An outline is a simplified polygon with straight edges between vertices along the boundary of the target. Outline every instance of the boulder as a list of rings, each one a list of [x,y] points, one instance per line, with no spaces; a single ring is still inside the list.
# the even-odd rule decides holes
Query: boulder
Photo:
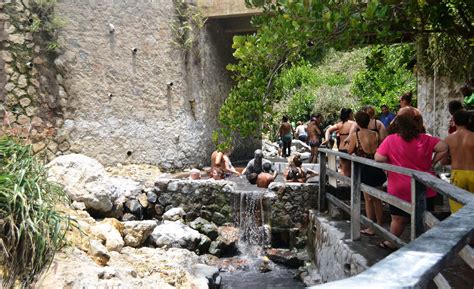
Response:
[[[121,201],[132,196],[138,195],[141,189],[138,183],[126,178],[112,177],[108,176],[103,166],[96,160],[80,154],[70,154],[57,157],[46,166],[48,169],[48,177],[50,181],[56,182],[63,186],[69,197],[74,201],[84,203],[87,210],[91,210],[95,213],[104,216],[109,216],[117,200]]]
[[[200,217],[198,217],[193,221],[189,223],[189,226],[194,229],[207,236],[212,240],[215,240],[218,236],[218,228],[215,224],[204,219]]]
[[[91,239],[89,243],[89,248],[88,252],[89,254],[94,260],[98,264],[102,266],[106,265],[110,258],[109,252],[108,251],[106,247],[99,241],[92,239]]]
[[[233,255],[238,252],[237,245],[239,238],[239,229],[234,227],[228,226],[223,226],[218,228],[218,233],[219,235],[217,239],[210,243],[209,253],[218,257],[222,256],[226,256]]]
[[[169,247],[182,248],[194,251],[197,247],[201,240],[201,234],[197,231],[189,227],[178,221],[173,222],[169,221],[164,221],[164,223],[156,227],[155,228],[150,236],[150,240],[158,247]]]
[[[211,244],[211,240],[208,236],[201,234],[201,240],[199,244],[198,245],[198,253],[201,255],[207,253],[209,249]]]
[[[218,225],[223,225],[226,221],[226,217],[222,214],[218,212],[214,212],[212,216],[212,221]]]
[[[125,202],[125,208],[132,214],[138,217],[140,219],[143,214],[142,209],[143,211],[143,209],[138,200],[132,199],[134,200],[129,200]]]
[[[147,199],[149,203],[151,203],[155,204],[158,200],[158,195],[155,193],[151,191],[150,191],[146,193]]]
[[[153,231],[153,229],[157,226],[157,222],[153,220],[148,220],[144,221],[133,221],[123,222],[124,228],[124,242],[126,246],[139,247],[144,244],[147,239]]]
[[[109,223],[100,223],[90,227],[91,234],[97,238],[105,243],[105,247],[110,251],[115,251],[120,252],[124,245],[124,242],[120,233],[114,226]]]
[[[273,248],[267,250],[266,253],[269,258],[269,259],[278,264],[281,264],[287,267],[292,268],[297,268],[303,265],[304,261],[298,258],[297,253],[287,249],[281,249]]]
[[[172,208],[166,211],[163,215],[163,220],[173,221],[182,220],[183,218],[186,214],[184,210],[182,208],[178,207],[179,208]]]

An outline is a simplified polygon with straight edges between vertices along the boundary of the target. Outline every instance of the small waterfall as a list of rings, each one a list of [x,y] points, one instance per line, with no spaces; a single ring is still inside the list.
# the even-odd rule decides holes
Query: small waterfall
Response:
[[[240,238],[238,244],[239,251],[244,255],[253,257],[262,256],[265,245],[269,244],[269,240],[270,236],[269,227],[265,225],[263,199],[264,191],[242,191],[240,194],[239,219]]]

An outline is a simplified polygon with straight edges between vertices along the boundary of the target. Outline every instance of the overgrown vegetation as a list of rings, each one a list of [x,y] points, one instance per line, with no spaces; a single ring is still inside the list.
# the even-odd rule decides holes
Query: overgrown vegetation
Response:
[[[377,109],[384,104],[389,106],[392,110],[396,108],[398,104],[399,96],[407,91],[416,91],[416,81],[412,71],[415,61],[415,53],[414,46],[410,44],[404,44],[400,45],[393,45],[389,46],[381,45],[376,45],[370,49],[370,53],[366,59],[366,65],[365,69],[359,72],[355,78],[352,89],[352,93],[357,96],[363,104],[372,105]]]
[[[252,23],[257,29],[256,34],[234,37],[234,56],[239,62],[228,66],[236,83],[221,110],[219,120],[223,127],[219,132],[221,146],[227,146],[235,135],[249,136],[259,134],[266,115],[274,112],[273,105],[280,102],[282,95],[276,92],[276,82],[282,72],[291,67],[303,62],[317,64],[329,49],[343,50],[375,44],[417,43],[417,53],[419,62],[418,69],[429,71],[445,72],[454,77],[463,78],[471,78],[474,69],[473,58],[474,30],[472,24],[474,20],[474,5],[464,0],[422,1],[415,0],[399,1],[357,0],[353,1],[313,0],[292,1],[288,0],[246,0],[247,5],[263,8],[263,14],[252,19]],[[463,49],[463,53],[455,52]],[[445,58],[439,60],[440,55]]]
[[[359,99],[351,93],[352,78],[355,73],[364,69],[364,62],[369,49],[356,49],[349,52],[339,52],[332,50],[326,56],[318,65],[314,65],[308,62],[299,63],[287,68],[283,69],[275,81],[274,94],[281,94],[278,98],[282,100],[272,106],[273,113],[268,113],[264,114],[264,132],[269,138],[274,139],[281,119],[283,115],[287,115],[292,123],[300,120],[304,122],[307,121],[312,113],[321,113],[327,122],[331,122],[335,121],[341,108],[345,107],[349,107],[354,109],[359,106]]]
[[[175,21],[171,25],[172,30],[175,35],[175,40],[174,44],[178,47],[182,49],[185,54],[192,52],[196,54],[200,51],[195,49],[197,44],[197,39],[199,32],[204,26],[207,20],[197,6],[191,4],[186,0],[173,0],[173,4],[175,8]]]
[[[61,188],[47,181],[47,173],[41,163],[32,153],[31,145],[23,145],[17,140],[10,137],[1,137],[0,142],[0,245],[3,284],[3,288],[12,288],[19,285],[23,288],[27,288],[34,280],[51,262],[55,254],[65,243],[65,233],[69,226],[69,219],[54,209],[58,203],[66,200],[65,194]]]

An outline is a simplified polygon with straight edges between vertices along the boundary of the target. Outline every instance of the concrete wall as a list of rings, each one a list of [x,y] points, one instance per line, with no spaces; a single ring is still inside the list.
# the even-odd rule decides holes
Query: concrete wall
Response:
[[[47,44],[39,34],[30,34],[28,19],[33,14],[14,2],[0,5],[1,40],[0,69],[5,72],[0,74],[0,95],[11,127],[25,135],[35,133],[31,140],[35,145],[35,151],[44,151],[50,159],[59,154],[74,152],[94,157],[106,165],[117,163],[147,163],[159,165],[165,169],[207,165],[214,147],[211,137],[218,125],[217,120],[219,109],[227,96],[232,83],[225,66],[232,61],[232,33],[225,33],[219,20],[208,21],[202,30],[197,30],[195,45],[186,53],[176,43],[176,34],[171,27],[175,20],[175,9],[171,0],[142,1],[136,0],[119,1],[107,0],[64,0],[57,3],[55,10],[58,16],[65,20],[65,24],[57,33],[62,46],[58,54],[47,52]],[[235,155],[242,158],[252,153],[258,142],[242,142],[243,146],[235,150]],[[34,68],[25,70],[25,63],[34,59]],[[109,24],[114,24],[115,32],[109,33]],[[132,53],[132,48],[138,48],[136,55]],[[249,154],[244,153],[250,144]]]
[[[418,107],[422,113],[425,125],[429,134],[439,137],[444,138],[448,135],[449,121],[451,117],[448,110],[448,103],[452,100],[458,100],[463,102],[462,95],[459,90],[463,83],[455,81],[446,77],[429,75],[419,71],[417,75],[417,87]]]
[[[211,18],[234,17],[241,16],[254,15],[259,13],[261,9],[252,9],[245,7],[245,0],[196,0],[198,6],[202,9],[205,16]]]
[[[61,68],[67,71],[65,83],[75,111],[65,123],[61,132],[67,135],[71,142],[71,151],[94,156],[102,163],[126,162],[159,164],[167,168],[177,168],[196,164],[201,165],[207,163],[212,149],[211,132],[217,125],[217,113],[230,87],[230,81],[225,66],[229,61],[230,49],[230,38],[221,34],[217,25],[205,27],[200,33],[195,51],[185,62],[184,52],[174,44],[175,35],[171,28],[174,12],[172,1],[83,1],[80,6],[76,1],[63,1],[57,6],[59,14],[67,18],[68,23],[61,35],[68,50],[61,58]],[[108,23],[115,25],[115,33],[109,34]],[[135,54],[131,54],[134,47],[139,51]]]

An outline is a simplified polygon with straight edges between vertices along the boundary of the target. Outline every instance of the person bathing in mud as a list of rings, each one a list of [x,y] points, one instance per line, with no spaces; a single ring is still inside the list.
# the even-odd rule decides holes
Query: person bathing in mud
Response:
[[[230,156],[232,153],[233,149],[232,148],[224,150],[223,152],[218,150],[214,151],[211,155],[211,177],[216,180],[219,180],[227,178],[235,174],[238,176],[240,176],[239,172],[235,170],[230,160]]]
[[[251,174],[255,173],[256,175],[257,176],[264,171],[264,165],[268,164],[270,167],[271,171],[276,171],[273,167],[272,162],[268,160],[263,158],[263,154],[262,150],[258,149],[254,151],[254,158],[248,162],[247,166],[242,171],[242,175],[246,176],[250,183],[255,184],[256,182],[256,176],[255,178],[251,180]]]

